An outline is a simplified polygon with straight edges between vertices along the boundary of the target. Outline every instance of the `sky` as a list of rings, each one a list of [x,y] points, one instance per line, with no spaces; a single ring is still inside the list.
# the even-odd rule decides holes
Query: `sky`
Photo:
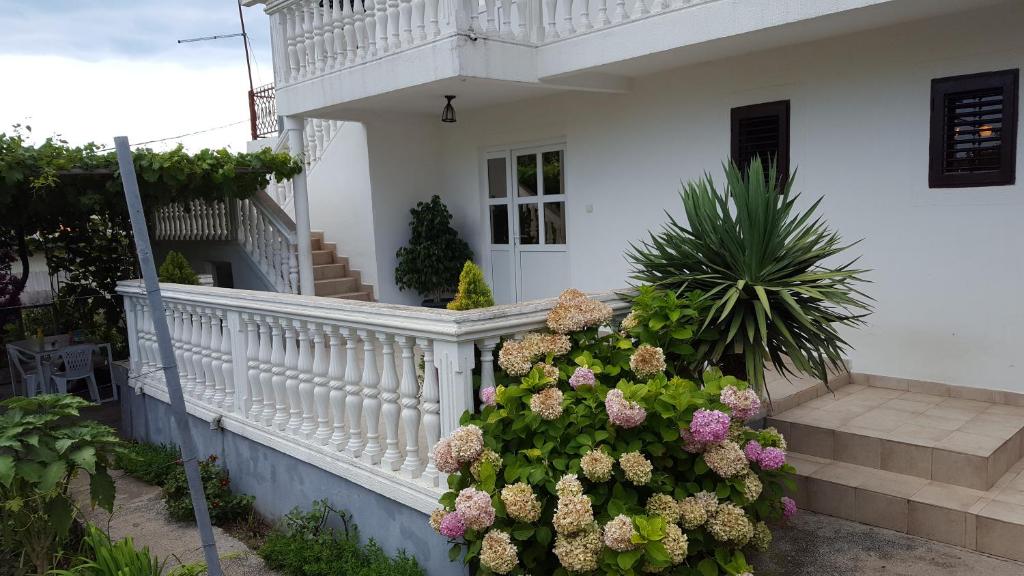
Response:
[[[172,149],[179,141],[189,150],[226,147],[234,151],[244,151],[249,135],[247,94],[248,81],[241,37],[180,44],[176,40],[240,32],[236,0],[0,0],[0,106],[0,132],[9,132],[14,124],[31,125],[31,139],[36,142],[58,134],[74,146],[92,142],[110,146],[114,136],[125,135],[133,143],[162,139],[199,131],[203,133],[151,144],[152,149]],[[242,9],[254,54],[253,82],[257,86],[273,82],[269,36],[269,21],[260,6]]]

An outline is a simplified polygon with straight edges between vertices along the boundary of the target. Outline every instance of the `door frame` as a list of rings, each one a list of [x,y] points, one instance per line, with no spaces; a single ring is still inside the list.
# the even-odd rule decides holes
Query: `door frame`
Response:
[[[489,261],[495,251],[509,253],[509,275],[513,280],[511,291],[513,303],[523,301],[523,274],[520,254],[530,252],[570,252],[568,222],[568,181],[566,167],[568,153],[566,140],[562,138],[507,146],[496,146],[483,150],[481,156],[482,184],[481,189],[486,227],[485,236]],[[528,154],[537,154],[538,170],[537,195],[520,197],[518,193],[518,182],[515,166],[517,157]],[[562,155],[561,175],[562,179],[562,193],[555,195],[545,195],[543,188],[543,152],[561,151]],[[546,235],[543,204],[562,202],[566,238],[563,244],[545,244]],[[538,244],[522,244],[519,232],[519,205],[536,204],[539,217]],[[508,244],[492,244],[493,233],[491,226],[490,210],[493,205],[505,205],[507,210]],[[489,160],[504,158],[506,195],[500,198],[490,198]],[[487,275],[492,276],[489,268]]]

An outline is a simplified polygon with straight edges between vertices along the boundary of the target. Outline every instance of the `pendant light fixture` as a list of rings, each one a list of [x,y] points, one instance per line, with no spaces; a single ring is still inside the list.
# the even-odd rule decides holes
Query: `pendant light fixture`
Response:
[[[452,105],[452,100],[456,97],[453,95],[445,95],[447,102],[443,109],[441,117],[441,121],[445,123],[456,123],[456,116],[454,107]]]

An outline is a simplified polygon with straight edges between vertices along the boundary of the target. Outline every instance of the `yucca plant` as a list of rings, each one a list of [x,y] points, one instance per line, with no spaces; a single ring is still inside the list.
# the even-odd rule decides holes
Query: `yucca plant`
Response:
[[[768,361],[782,374],[794,374],[792,368],[828,382],[828,370],[845,371],[842,356],[849,346],[838,331],[840,326],[857,326],[870,310],[869,299],[858,288],[865,270],[854,267],[857,259],[837,265],[831,262],[853,244],[845,245],[817,213],[821,197],[803,212],[795,206],[800,195],[791,193],[795,174],[780,182],[773,163],[766,171],[756,157],[745,171],[731,162],[724,165],[727,186],[721,191],[708,173],[704,179],[686,183],[681,193],[686,219],[682,223],[669,214],[669,222],[645,241],[632,245],[627,255],[633,266],[633,279],[682,294],[697,289],[712,303],[701,329],[715,331],[718,336],[698,349],[698,363],[719,364],[727,374],[748,379],[759,391],[764,391],[764,366]]]

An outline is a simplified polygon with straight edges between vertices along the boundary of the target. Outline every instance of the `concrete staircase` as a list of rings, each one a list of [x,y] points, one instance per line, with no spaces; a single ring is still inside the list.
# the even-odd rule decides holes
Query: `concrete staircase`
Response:
[[[319,296],[352,300],[373,301],[372,287],[361,283],[360,271],[349,268],[348,259],[337,255],[335,243],[330,243],[325,241],[323,232],[314,231],[311,238],[315,291],[315,295]]]
[[[931,388],[916,390],[904,379],[896,389],[851,383],[768,418],[768,423],[783,432],[789,444],[789,462],[797,468],[797,502],[802,508],[1024,562],[1024,463],[1021,459],[1024,439],[1024,408],[1000,403],[950,397],[950,389]]]

